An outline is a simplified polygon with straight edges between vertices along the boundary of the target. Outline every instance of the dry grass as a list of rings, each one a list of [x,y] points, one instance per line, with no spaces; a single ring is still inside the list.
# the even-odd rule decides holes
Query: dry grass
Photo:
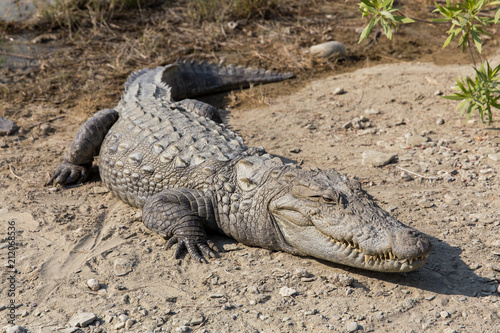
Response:
[[[216,18],[200,20],[200,13],[194,15],[192,3],[199,0],[183,0],[167,2],[160,6],[156,3],[141,0],[140,6],[108,0],[101,0],[98,6],[86,0],[75,7],[68,6],[59,13],[59,26],[39,21],[28,26],[0,25],[0,39],[7,38],[14,30],[29,34],[30,30],[57,35],[58,40],[49,42],[50,52],[39,55],[41,66],[23,70],[0,65],[0,88],[2,92],[2,103],[0,111],[7,115],[22,112],[22,105],[33,103],[56,106],[68,112],[89,115],[99,109],[115,105],[123,89],[123,82],[132,71],[142,68],[164,65],[180,58],[187,58],[270,69],[285,72],[295,72],[301,80],[334,72],[337,73],[366,65],[363,61],[388,61],[402,55],[397,61],[420,59],[421,45],[433,42],[426,37],[421,41],[412,39],[390,42],[384,40],[367,51],[364,45],[357,45],[358,34],[355,29],[366,24],[361,17],[351,15],[357,4],[322,0],[307,0],[271,1],[257,0],[239,3],[241,12],[236,11],[237,0],[219,0],[233,9],[227,15]],[[307,51],[310,45],[337,39],[346,45],[350,57],[348,62],[334,63],[326,59],[313,59]],[[265,103],[266,99],[254,88],[251,93],[257,92],[254,96],[239,95],[237,103],[245,103],[244,99],[252,99],[252,103]],[[76,23],[71,24],[65,16],[82,15]],[[435,50],[440,51],[440,42],[437,38]],[[250,5],[263,3],[261,8]],[[285,93],[277,90],[274,94]]]

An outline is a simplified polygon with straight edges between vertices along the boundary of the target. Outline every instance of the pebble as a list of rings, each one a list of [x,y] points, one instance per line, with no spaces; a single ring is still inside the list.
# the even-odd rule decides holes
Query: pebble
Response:
[[[443,318],[449,318],[450,316],[450,314],[446,311],[441,311],[440,313],[440,317]]]
[[[333,95],[339,95],[344,94],[347,92],[343,89],[345,88],[339,87],[335,89],[333,93]]]
[[[418,135],[416,135],[411,134],[407,136],[406,144],[410,146],[419,146],[431,140],[427,137]]]
[[[443,92],[440,90],[436,90],[434,93],[434,95],[439,96],[443,95]]]
[[[87,281],[87,285],[92,291],[96,291],[100,289],[100,284],[98,280],[94,278],[92,278]]]
[[[7,326],[3,328],[3,331],[6,333],[25,333],[26,331],[27,330],[23,327],[19,325],[16,325],[12,326]]]
[[[93,313],[80,313],[72,317],[68,323],[70,326],[75,327],[85,327],[89,325],[97,319],[97,316]]]
[[[301,151],[301,149],[299,148],[293,148],[289,150],[291,153],[300,153]]]
[[[19,127],[12,121],[1,116],[0,117],[0,136],[10,135],[14,133]]]
[[[0,148],[8,148],[9,146],[6,142],[2,141],[0,141]]]
[[[125,323],[125,327],[126,329],[130,329],[133,325],[135,322],[135,321],[129,318]]]
[[[500,161],[500,153],[495,153],[493,154],[488,154],[488,158],[492,160],[497,162]]]
[[[187,326],[183,326],[185,325],[181,326],[180,326],[175,329],[175,332],[190,332],[191,330],[191,328]]]
[[[344,46],[342,43],[335,41],[328,42],[311,46],[310,49],[311,54],[318,57],[339,59],[346,56],[346,51]]]
[[[403,171],[402,173],[401,171],[401,176],[400,174],[402,180],[407,181],[411,181],[413,179],[412,176],[407,173]]]
[[[371,150],[367,150],[363,152],[362,157],[362,164],[365,165],[369,165],[375,167],[381,167],[386,165],[392,162],[397,158],[397,154],[395,154],[383,153]]]
[[[125,327],[126,323],[125,325],[125,322],[121,322],[116,324],[115,323],[114,328],[115,330],[119,330]]]
[[[343,273],[338,273],[331,276],[330,275],[330,280],[344,287],[352,286],[354,279],[353,277]]]
[[[45,123],[46,124],[41,124],[39,128],[42,133],[42,134],[47,135],[51,130],[51,128],[49,124]]]
[[[364,113],[370,115],[376,115],[380,114],[380,111],[374,108],[371,108],[364,110]]]
[[[119,318],[120,322],[125,322],[130,319],[130,317],[124,314],[120,314],[122,315],[119,315],[118,320]]]
[[[443,125],[445,122],[443,118],[439,118],[436,120],[436,124],[439,125]]]
[[[194,326],[199,325],[203,323],[205,319],[203,315],[196,315],[185,324],[187,326]]]
[[[132,264],[133,263],[128,260],[121,258],[119,258],[114,261],[114,274],[117,276],[123,276],[131,272],[132,270]]]
[[[295,289],[284,286],[280,289],[279,294],[283,297],[288,297],[293,296],[297,294],[297,291]]]
[[[358,330],[359,328],[359,326],[357,322],[353,321],[347,324],[347,328],[346,326],[348,332],[354,332]]]
[[[301,268],[297,268],[295,271],[295,275],[300,278],[310,278],[314,276],[313,274],[306,270]]]

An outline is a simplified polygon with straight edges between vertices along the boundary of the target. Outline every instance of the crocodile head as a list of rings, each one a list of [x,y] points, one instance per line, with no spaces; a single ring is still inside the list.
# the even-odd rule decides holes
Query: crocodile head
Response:
[[[430,241],[418,231],[404,225],[368,198],[357,181],[351,180],[333,170],[317,171],[294,170],[280,174],[280,182],[289,184],[271,198],[268,210],[287,244],[302,254],[358,268],[386,272],[406,272],[423,266],[432,248]]]

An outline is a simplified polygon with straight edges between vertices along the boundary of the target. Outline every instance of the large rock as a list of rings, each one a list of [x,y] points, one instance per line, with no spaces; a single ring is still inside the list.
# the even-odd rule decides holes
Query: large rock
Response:
[[[4,118],[0,116],[0,136],[3,136],[13,134],[19,127],[12,121],[8,119]]]
[[[97,318],[97,316],[93,313],[80,313],[71,318],[71,319],[68,324],[73,327],[85,327],[89,325],[94,322]]]
[[[335,41],[331,41],[325,43],[314,45],[310,47],[310,51],[312,55],[325,58],[333,57],[336,59],[342,58],[346,56],[346,51],[344,45],[339,42]]]
[[[376,167],[381,167],[395,161],[397,157],[397,154],[395,154],[383,153],[371,150],[368,150],[363,152],[362,159],[362,164],[364,165],[368,165]]]

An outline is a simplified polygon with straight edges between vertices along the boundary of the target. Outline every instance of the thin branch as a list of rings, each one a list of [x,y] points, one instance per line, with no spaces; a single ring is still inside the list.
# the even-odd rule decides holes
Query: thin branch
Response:
[[[16,174],[15,173],[13,170],[12,165],[9,164],[9,169],[12,175],[18,179],[26,183],[27,181],[21,177]]]
[[[438,177],[430,177],[424,176],[409,170],[398,166],[394,166],[397,168],[411,174],[425,179],[434,180],[438,179]]]

